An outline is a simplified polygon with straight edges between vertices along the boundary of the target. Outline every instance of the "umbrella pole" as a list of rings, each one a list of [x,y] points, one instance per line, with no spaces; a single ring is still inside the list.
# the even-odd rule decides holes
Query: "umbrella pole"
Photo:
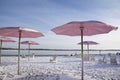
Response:
[[[30,59],[30,44],[28,44],[28,62]]]
[[[0,42],[1,42],[0,45],[0,65],[1,63],[1,57],[2,45],[2,39]]]
[[[89,44],[87,44],[88,56],[88,62],[90,58],[89,57]]]
[[[84,61],[83,56],[84,58],[83,49],[83,29],[85,28],[81,27],[80,26],[81,34],[81,62],[82,66],[81,69],[81,80],[84,80]]]
[[[18,75],[20,75],[20,46],[21,36],[21,32],[23,32],[19,30],[19,35],[18,48]]]

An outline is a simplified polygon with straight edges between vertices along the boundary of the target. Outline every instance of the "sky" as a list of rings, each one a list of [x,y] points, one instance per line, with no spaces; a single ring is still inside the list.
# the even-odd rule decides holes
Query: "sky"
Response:
[[[31,38],[22,39],[22,41],[29,40],[35,41],[39,43],[41,45],[33,46],[31,47],[34,48],[40,48],[59,49],[80,49],[80,45],[78,45],[76,44],[80,42],[80,36],[74,37],[67,36],[57,35],[50,30],[53,28],[59,26],[72,21],[81,21],[96,20],[101,21],[107,24],[112,25],[119,28],[115,31],[111,31],[111,32],[107,34],[103,34],[92,36],[85,36],[84,39],[86,41],[95,41],[100,44],[90,46],[91,49],[120,49],[120,38],[119,36],[120,32],[119,27],[120,29],[120,0],[0,0],[0,27],[19,27],[17,26],[34,29],[39,31],[43,33],[45,36],[43,37],[31,39]],[[11,47],[16,48],[17,46],[17,42],[15,43],[4,43],[3,46],[6,47]],[[25,45],[21,45],[23,48],[27,46]],[[16,38],[12,38],[17,41],[18,39]],[[85,46],[84,46],[85,48],[87,47]]]

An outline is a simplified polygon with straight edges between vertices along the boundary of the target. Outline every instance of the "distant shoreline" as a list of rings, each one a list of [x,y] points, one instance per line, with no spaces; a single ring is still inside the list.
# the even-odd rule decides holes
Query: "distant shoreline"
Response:
[[[32,50],[39,50],[52,51],[82,51],[79,49],[29,49]],[[89,49],[89,51],[120,51],[120,49]],[[19,50],[16,48],[2,48],[2,50]],[[20,49],[23,50],[29,50],[27,49]],[[83,50],[86,51],[87,51],[87,49]]]
[[[41,57],[46,56],[70,56],[67,54],[35,54],[34,56],[38,57],[43,56]],[[5,57],[10,56],[16,56],[17,58],[18,54],[14,54],[10,55],[12,54],[9,54],[5,55],[7,54],[2,54],[2,56],[7,56]],[[27,57],[29,55],[25,54],[20,54],[21,57],[26,56]],[[32,57],[32,53],[30,56]]]

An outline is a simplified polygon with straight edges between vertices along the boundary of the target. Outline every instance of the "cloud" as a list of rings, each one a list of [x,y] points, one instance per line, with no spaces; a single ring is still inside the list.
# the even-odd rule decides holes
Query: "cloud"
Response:
[[[33,1],[35,0],[21,0],[23,1],[15,0],[10,1],[8,0],[1,0],[0,4],[0,27],[13,26],[21,26],[39,30],[39,31],[44,33],[45,35],[45,37],[37,39],[36,41],[40,42],[41,45],[38,45],[42,48],[79,48],[79,46],[75,44],[78,43],[80,41],[80,37],[72,37],[56,35],[53,33],[49,32],[50,30],[51,29],[60,25],[62,25],[71,21],[76,21],[97,20],[102,21],[108,24],[120,27],[120,20],[119,22],[120,16],[119,17],[120,11],[120,1],[118,0],[91,0],[67,0],[42,0],[44,1],[39,0]],[[101,43],[98,48],[115,48],[120,47],[119,44],[118,46],[120,40],[118,37],[120,33],[119,29],[118,31],[114,31],[109,34],[103,35],[94,36],[90,37],[84,37],[85,40],[93,40],[97,41]],[[111,44],[109,43],[113,42],[113,44]],[[92,48],[97,48],[93,46]],[[108,35],[110,35],[109,39],[108,36]]]

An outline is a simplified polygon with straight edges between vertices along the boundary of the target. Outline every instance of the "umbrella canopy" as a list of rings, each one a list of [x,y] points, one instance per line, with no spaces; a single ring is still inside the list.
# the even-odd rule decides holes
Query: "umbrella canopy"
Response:
[[[30,53],[30,45],[39,45],[39,43],[32,41],[22,41],[21,44],[27,44],[28,46],[28,59],[29,61]]]
[[[87,45],[88,57],[88,61],[89,59],[89,45],[95,45],[99,44],[99,43],[92,41],[83,41],[83,45]],[[80,43],[82,42],[78,43],[78,44],[82,44]]]
[[[1,36],[0,39],[0,41],[5,42],[15,42],[17,41],[13,40],[10,38],[3,36]]]
[[[1,28],[0,29],[0,35],[3,36],[16,37],[20,38],[19,39],[18,42],[18,75],[20,75],[20,44],[21,38],[35,38],[45,36],[40,32],[32,29],[20,27],[3,27]]]
[[[99,43],[92,41],[83,41],[83,44],[86,45],[94,45],[99,44]],[[82,42],[78,43],[78,44],[82,44],[80,43]]]
[[[22,41],[21,44],[25,44],[34,45],[38,45],[40,44],[34,41]]]
[[[36,30],[31,29],[27,28],[19,27],[2,27],[4,28],[0,28],[0,35],[5,36],[16,37],[20,37],[19,34],[22,33],[21,36],[23,38],[35,38],[39,37],[44,36],[42,33]]]
[[[81,29],[83,29],[83,35],[86,36],[96,35],[99,34],[108,33],[112,30],[116,30],[118,28],[110,25],[108,25],[102,22],[98,21],[72,21],[74,22],[70,22],[61,26],[59,26],[55,28],[52,29],[52,31],[59,35],[63,35],[74,36],[81,36],[82,34],[81,33]]]
[[[87,45],[87,49],[89,50],[89,45],[95,45],[99,44],[99,43],[92,41],[84,41],[83,40],[83,45]],[[81,42],[77,44],[82,44]]]
[[[63,35],[74,36],[81,36],[81,44],[82,42],[81,47],[81,52],[82,62],[81,60],[82,64],[81,71],[82,69],[81,75],[81,79],[84,80],[83,75],[84,70],[83,72],[84,68],[83,70],[83,35],[86,36],[88,36],[100,34],[108,33],[113,30],[115,30],[118,28],[110,25],[108,25],[102,22],[98,21],[92,21],[94,20],[90,21],[76,21],[70,22],[61,26],[59,26],[55,28],[52,29],[52,31],[59,35]]]
[[[1,36],[0,39],[0,65],[1,63],[1,57],[2,45],[3,42],[17,42],[7,37],[5,37]]]

